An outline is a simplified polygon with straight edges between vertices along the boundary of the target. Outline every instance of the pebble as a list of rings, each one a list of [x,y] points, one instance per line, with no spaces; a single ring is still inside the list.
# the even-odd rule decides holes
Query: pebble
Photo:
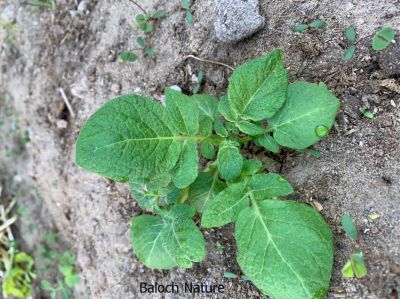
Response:
[[[10,23],[14,23],[16,19],[16,7],[12,4],[5,6],[1,14],[1,18],[5,21]]]
[[[86,11],[88,7],[88,3],[85,0],[81,1],[78,5],[77,10],[80,12],[84,12]]]
[[[66,120],[62,119],[58,119],[56,122],[56,124],[57,128],[62,129],[66,129],[68,126],[68,122]]]
[[[259,4],[258,0],[220,0],[217,6],[217,19],[214,25],[215,27],[216,35],[219,40],[226,43],[235,43],[253,34],[261,29],[265,23],[265,18],[259,14]]]

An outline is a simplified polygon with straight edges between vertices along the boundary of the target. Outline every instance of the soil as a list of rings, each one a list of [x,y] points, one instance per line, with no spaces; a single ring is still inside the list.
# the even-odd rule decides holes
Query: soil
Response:
[[[12,4],[16,9],[16,23],[21,30],[14,33],[13,44],[1,43],[0,48],[0,92],[19,117],[22,131],[29,130],[31,140],[23,154],[12,157],[6,155],[8,139],[0,138],[1,170],[18,175],[22,182],[33,185],[43,199],[43,207],[38,208],[33,202],[24,204],[33,216],[20,224],[21,235],[27,248],[35,249],[34,236],[23,233],[31,223],[51,222],[65,241],[71,244],[77,258],[82,282],[75,290],[75,299],[88,292],[91,298],[190,298],[185,295],[178,296],[144,295],[139,293],[139,282],[179,283],[192,282],[225,285],[226,291],[220,298],[261,298],[257,290],[249,281],[223,278],[223,272],[228,271],[241,275],[236,260],[232,226],[204,231],[207,243],[207,255],[205,261],[188,270],[155,271],[147,269],[135,258],[130,245],[130,219],[141,212],[125,185],[112,182],[77,167],[74,163],[74,145],[79,130],[87,119],[101,104],[118,95],[135,92],[161,100],[165,86],[179,85],[188,93],[192,87],[191,76],[202,70],[206,77],[201,91],[219,96],[224,95],[231,70],[225,67],[198,61],[186,56],[193,55],[234,66],[278,47],[284,50],[291,80],[323,81],[340,98],[342,105],[334,128],[328,138],[314,147],[322,153],[320,158],[287,150],[277,157],[280,171],[293,183],[296,191],[294,198],[306,202],[316,201],[324,207],[321,212],[334,232],[335,244],[334,272],[327,298],[393,298],[400,281],[400,75],[386,72],[376,53],[371,48],[371,37],[382,25],[390,25],[400,31],[400,4],[399,0],[261,1],[261,13],[266,16],[266,26],[259,32],[235,45],[221,44],[216,40],[213,26],[215,17],[215,0],[194,1],[191,9],[194,14],[194,25],[187,24],[179,1],[151,0],[142,4],[147,10],[165,9],[168,16],[157,21],[153,33],[146,35],[146,42],[157,54],[155,58],[141,56],[138,62],[127,64],[118,64],[118,53],[135,48],[135,39],[143,35],[134,24],[135,15],[141,12],[128,0],[111,1],[99,0],[88,1],[86,9],[77,10],[79,1],[59,0],[55,10],[40,10],[35,13],[21,1],[4,0],[0,5],[1,10]],[[368,275],[361,279],[344,279],[340,271],[351,251],[351,244],[339,225],[341,214],[351,214],[360,229],[362,247],[366,256]],[[347,44],[343,36],[344,29],[351,25],[355,26],[358,36],[357,49],[353,61],[345,62],[342,57]],[[324,28],[295,34],[291,29],[294,25],[322,18],[328,25]],[[376,114],[373,120],[363,118],[357,109],[362,105]],[[73,116],[66,106],[60,93],[61,88],[72,105]],[[399,51],[392,51],[394,56],[386,58],[399,62]],[[6,38],[6,30],[0,27],[0,41]],[[367,216],[377,212],[381,217],[374,221]],[[39,289],[35,298],[41,298]]]

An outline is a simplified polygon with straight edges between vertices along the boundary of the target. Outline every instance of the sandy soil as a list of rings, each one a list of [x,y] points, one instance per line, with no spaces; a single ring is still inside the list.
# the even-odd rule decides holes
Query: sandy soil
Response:
[[[334,273],[328,298],[394,298],[393,291],[400,283],[400,113],[399,75],[389,75],[378,63],[378,56],[371,49],[371,37],[381,25],[389,25],[400,30],[400,4],[399,0],[262,1],[262,14],[266,16],[266,26],[257,34],[235,45],[220,44],[216,39],[213,26],[215,4],[212,0],[196,1],[193,5],[194,25],[187,25],[179,1],[154,0],[144,2],[147,9],[166,9],[167,17],[156,22],[156,31],[145,38],[157,54],[154,59],[142,57],[135,64],[118,64],[118,52],[134,48],[137,36],[143,36],[134,25],[134,17],[140,11],[127,0],[109,1],[89,1],[86,12],[78,12],[75,0],[59,0],[56,10],[43,10],[32,14],[30,8],[18,1],[4,0],[1,9],[11,4],[15,6],[16,22],[22,30],[15,34],[13,45],[2,43],[0,47],[0,91],[20,117],[22,128],[29,130],[31,139],[25,156],[10,158],[3,156],[6,146],[0,144],[2,169],[12,170],[36,187],[44,201],[45,214],[39,211],[31,221],[50,218],[64,240],[72,244],[77,257],[83,283],[76,289],[76,299],[88,288],[91,298],[173,298],[139,295],[138,286],[141,281],[175,282],[180,283],[187,281],[225,284],[227,291],[223,298],[260,298],[259,293],[251,283],[237,279],[223,279],[223,271],[241,273],[235,259],[235,248],[231,225],[222,229],[204,231],[208,248],[206,260],[189,270],[155,271],[147,269],[136,260],[130,246],[130,218],[140,213],[126,186],[112,182],[78,168],[74,163],[74,143],[80,128],[86,120],[99,106],[117,95],[134,92],[160,99],[164,88],[176,84],[188,92],[191,87],[191,75],[201,70],[206,74],[202,91],[219,96],[224,94],[231,71],[226,68],[185,58],[190,54],[235,66],[249,59],[278,47],[285,50],[291,81],[304,79],[313,82],[324,81],[342,101],[342,107],[333,131],[328,138],[315,147],[323,154],[320,159],[287,150],[278,157],[280,171],[290,179],[296,190],[295,198],[306,202],[317,201],[324,207],[322,211],[335,235],[335,256]],[[354,217],[362,232],[362,245],[365,252],[369,275],[362,279],[343,279],[340,270],[352,249],[340,226],[340,217],[344,212]],[[343,31],[349,25],[355,26],[359,38],[356,55],[352,62],[345,63],[342,58],[345,45]],[[327,28],[300,33],[292,33],[292,25],[320,18],[326,20]],[[357,110],[362,104],[377,113],[373,120],[363,119]],[[59,92],[60,87],[64,90],[72,105],[74,116],[68,111]],[[381,218],[372,222],[367,216],[377,212]],[[4,40],[6,32],[0,26],[0,40]],[[387,78],[391,80],[393,88],[384,87]],[[26,243],[33,249],[35,244],[31,241]]]

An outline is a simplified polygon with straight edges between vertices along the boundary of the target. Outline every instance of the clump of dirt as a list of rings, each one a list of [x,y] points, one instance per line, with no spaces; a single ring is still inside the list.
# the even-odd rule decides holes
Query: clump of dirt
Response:
[[[399,193],[400,189],[399,130],[399,76],[386,73],[371,46],[371,37],[381,25],[387,24],[400,29],[400,7],[392,0],[342,1],[261,1],[261,13],[267,18],[266,26],[259,32],[235,45],[221,45],[214,34],[215,1],[197,1],[191,6],[195,16],[193,25],[186,24],[180,1],[146,0],[145,10],[165,9],[168,16],[155,22],[155,32],[144,37],[156,54],[156,58],[140,57],[138,62],[122,65],[118,63],[118,53],[134,48],[136,38],[143,35],[134,25],[134,17],[140,12],[128,1],[112,1],[99,0],[90,2],[84,10],[78,10],[78,1],[59,1],[55,10],[40,10],[33,14],[28,6],[18,1],[15,21],[21,30],[14,33],[13,43],[0,45],[1,87],[14,98],[13,105],[30,134],[31,139],[24,164],[8,162],[6,167],[15,168],[17,173],[34,181],[55,224],[63,238],[72,244],[78,260],[84,285],[88,288],[92,298],[156,298],[139,294],[140,281],[162,283],[191,281],[195,282],[222,283],[226,286],[226,298],[259,298],[260,294],[249,281],[223,278],[224,271],[241,274],[235,259],[236,250],[231,227],[204,231],[207,243],[207,255],[205,261],[188,270],[180,269],[161,271],[147,269],[135,258],[130,245],[130,218],[140,213],[126,186],[114,183],[78,168],[74,163],[74,143],[80,128],[87,119],[101,104],[118,95],[135,92],[160,100],[165,87],[176,84],[190,91],[192,75],[202,70],[206,77],[201,91],[219,96],[224,95],[231,70],[227,68],[187,58],[189,54],[234,66],[278,47],[284,49],[291,80],[323,81],[343,102],[333,133],[316,147],[322,154],[320,159],[289,151],[277,158],[281,165],[277,168],[293,182],[296,190],[295,198],[307,202],[318,201],[323,207],[322,213],[334,231],[336,252],[333,278],[328,298],[390,298],[400,279]],[[351,214],[362,231],[361,239],[369,273],[365,279],[342,279],[340,270],[352,249],[340,226],[340,215]],[[355,27],[359,37],[355,57],[350,63],[342,59],[345,46],[343,32],[349,24]],[[325,28],[295,34],[291,29],[295,24],[323,18],[327,24]],[[361,104],[376,114],[373,120],[367,120],[357,112]],[[73,112],[69,111],[59,89],[64,91]],[[381,217],[374,222],[367,217],[372,213],[378,213]],[[0,29],[0,40],[6,38],[6,30]],[[12,2],[5,0],[2,9]]]

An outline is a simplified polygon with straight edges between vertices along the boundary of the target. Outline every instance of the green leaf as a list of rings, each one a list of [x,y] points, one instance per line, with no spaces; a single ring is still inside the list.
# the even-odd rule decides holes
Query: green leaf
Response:
[[[253,193],[256,200],[260,200],[262,199],[288,195],[294,192],[292,187],[289,182],[279,175],[274,173],[270,173],[266,174],[257,174],[252,177],[248,182],[247,187],[251,189]]]
[[[167,88],[165,91],[167,107],[167,110],[172,118],[176,128],[181,134],[194,135],[198,132],[199,128],[199,109],[195,101],[192,100],[192,98],[170,88]]]
[[[347,236],[354,242],[358,239],[358,235],[356,226],[354,223],[353,219],[348,215],[343,215],[341,218],[341,223],[344,230]]]
[[[138,57],[136,56],[138,55],[133,52],[122,52],[120,55],[120,63],[131,62],[132,62],[136,61]]]
[[[237,278],[237,275],[231,272],[224,272],[223,274],[224,278]]]
[[[263,163],[257,160],[251,159],[249,160],[244,160],[243,165],[242,171],[242,175],[250,176],[260,171],[263,167]]]
[[[153,31],[153,24],[149,21],[148,21],[143,25],[145,25],[143,31],[147,33],[149,33]]]
[[[70,288],[74,288],[76,285],[80,283],[80,279],[79,275],[75,274],[73,274],[65,277],[65,281],[66,285]]]
[[[177,164],[172,170],[172,180],[176,187],[181,189],[185,188],[194,182],[198,174],[198,166],[199,160],[197,148],[197,142],[189,140],[186,140],[183,142],[181,154]]]
[[[348,47],[344,53],[344,56],[343,56],[346,61],[350,61],[354,56],[354,55],[356,48],[353,44],[352,46]]]
[[[371,112],[366,110],[366,109],[363,105],[359,110],[365,118],[369,119],[373,119],[374,118],[374,114]]]
[[[76,164],[88,170],[118,181],[126,181],[128,177],[141,178],[150,178],[170,171],[178,161],[182,148],[182,141],[187,140],[196,140],[191,135],[196,134],[198,129],[198,116],[197,105],[186,100],[184,96],[168,96],[167,101],[167,109],[150,99],[134,95],[128,95],[112,100],[99,109],[87,122],[81,130],[77,141],[76,158]],[[179,130],[188,134],[180,135]]]
[[[212,96],[204,94],[196,94],[191,97],[197,104],[199,108],[200,112],[200,116],[205,116],[210,118],[214,120],[215,118],[218,114],[218,102],[216,98]]]
[[[228,97],[227,96],[223,96],[218,103],[218,111],[223,115],[225,119],[231,122],[235,122],[238,117],[237,115],[232,109],[229,103]]]
[[[355,29],[351,26],[350,26],[345,29],[345,34],[346,38],[349,42],[354,43],[356,39],[356,34]]]
[[[321,157],[321,153],[319,151],[311,149],[306,149],[305,152],[317,158],[320,158]]]
[[[186,205],[175,205],[168,214],[169,220],[162,230],[161,236],[162,244],[169,255],[174,257],[175,262],[181,267],[190,268],[192,267],[192,262],[201,262],[205,256],[205,244],[203,236],[199,229],[191,218],[192,218],[196,210]]]
[[[187,22],[187,23],[192,24],[193,22],[193,16],[191,12],[187,11],[186,13],[186,17],[185,18]]]
[[[228,135],[228,133],[224,125],[220,119],[216,119],[214,122],[214,127],[216,134],[222,137],[227,137]]]
[[[203,157],[210,160],[214,158],[215,154],[215,152],[214,147],[212,143],[207,141],[204,141],[201,145],[201,152]]]
[[[342,269],[342,273],[344,277],[349,278],[353,278],[354,276],[353,268],[351,262],[351,260],[348,260]]]
[[[140,14],[138,14],[137,16],[136,14],[136,19],[137,23],[138,23],[140,24],[145,22],[146,21],[146,17],[144,15]]]
[[[204,74],[203,75],[203,71],[199,71],[197,78],[198,78],[198,83],[202,83]]]
[[[253,206],[243,210],[236,221],[235,234],[238,249],[237,260],[242,270],[261,291],[274,298],[285,299],[308,299],[312,298],[323,299],[328,291],[333,261],[333,238],[328,226],[319,213],[309,206],[292,201],[270,200],[265,200],[261,202],[252,201]]]
[[[201,226],[207,228],[216,227],[220,227],[233,221],[235,221],[239,213],[245,208],[249,205],[249,196],[246,189],[246,186],[240,183],[238,183],[229,186],[217,195],[213,201],[209,204],[203,212],[201,220]]]
[[[50,282],[46,280],[41,280],[41,288],[44,290],[50,291],[54,290],[54,289]]]
[[[141,47],[145,47],[145,42],[143,38],[139,37],[136,39],[137,44]]]
[[[257,121],[271,117],[280,109],[285,102],[288,82],[288,75],[283,63],[283,54],[282,50],[275,50],[268,54],[250,61],[238,67],[229,79],[228,96],[230,105],[235,112],[243,119]]]
[[[198,212],[202,213],[205,208],[213,201],[217,194],[223,190],[227,186],[219,178],[217,169],[209,172],[200,172],[197,178],[194,183],[190,186],[189,193],[189,201],[191,206],[195,207]]]
[[[167,13],[163,10],[159,10],[152,14],[152,18],[156,18],[154,19],[164,17],[166,14]]]
[[[154,209],[157,205],[157,200],[162,196],[158,195],[154,195],[153,193],[147,194],[149,193],[145,192],[142,185],[138,184],[132,180],[130,181],[129,182],[129,186],[132,192],[132,196],[136,201],[140,207],[142,209],[146,211],[153,211]]]
[[[234,179],[240,176],[242,170],[243,162],[243,158],[238,149],[232,142],[224,142],[219,149],[217,157],[218,167],[221,177],[229,181]]]
[[[307,30],[309,27],[309,25],[305,24],[300,24],[293,27],[293,29],[294,32],[301,32]]]
[[[161,237],[163,229],[167,224],[164,220],[158,217],[147,215],[141,215],[133,219],[131,231],[132,243],[133,248],[138,259],[146,265],[146,267],[160,269],[171,269],[177,265],[173,256],[168,253],[162,244]]]
[[[254,140],[256,145],[260,146],[265,148],[265,149],[277,154],[280,152],[280,148],[279,145],[272,136],[268,135],[265,134],[265,135],[259,137]]]
[[[315,20],[317,21],[313,21],[312,24],[311,22],[309,26],[312,28],[321,28],[325,26],[326,24],[326,22],[322,20]]]
[[[190,8],[190,4],[189,0],[182,0],[182,7],[187,10]]]
[[[384,27],[375,34],[373,38],[372,45],[373,50],[378,51],[379,51],[386,49],[394,40],[395,35],[395,31],[393,28],[389,27]]]
[[[199,131],[201,135],[207,137],[211,135],[212,134],[213,126],[213,121],[211,118],[204,116],[200,116],[199,127]]]
[[[246,121],[239,121],[241,122],[237,122],[236,125],[240,131],[251,136],[254,136],[264,134],[265,130],[265,129],[263,126],[259,125]]]
[[[367,274],[367,270],[365,264],[363,253],[361,251],[358,253],[353,253],[351,256],[351,263],[353,270],[354,273],[357,278],[361,278],[365,276]]]
[[[147,48],[144,49],[145,53],[150,57],[155,57],[155,53],[152,49],[147,47]]]
[[[310,83],[300,82],[289,84],[288,93],[288,98],[285,104],[277,114],[269,120],[269,124],[275,139],[280,145],[291,148],[298,149],[305,149],[318,141],[325,136],[317,135],[316,130],[325,126],[324,132],[328,133],[334,123],[335,117],[340,105],[338,99],[328,90],[324,84],[319,85]]]
[[[200,90],[201,86],[202,85],[198,84],[197,85],[196,84],[192,90],[192,92],[194,95],[197,94]]]

